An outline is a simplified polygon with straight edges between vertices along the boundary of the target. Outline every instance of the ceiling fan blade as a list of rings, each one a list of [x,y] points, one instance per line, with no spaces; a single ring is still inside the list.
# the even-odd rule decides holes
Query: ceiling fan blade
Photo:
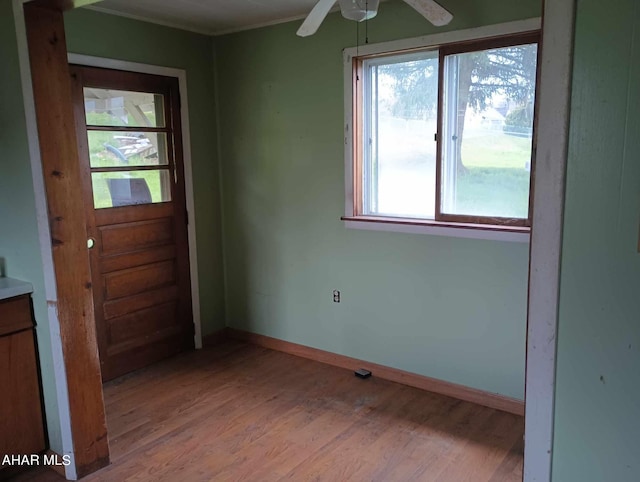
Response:
[[[298,36],[304,37],[312,35],[316,32],[336,2],[336,0],[319,0],[313,8],[297,32]]]
[[[451,22],[453,16],[449,11],[433,0],[403,0],[435,26],[444,26]]]

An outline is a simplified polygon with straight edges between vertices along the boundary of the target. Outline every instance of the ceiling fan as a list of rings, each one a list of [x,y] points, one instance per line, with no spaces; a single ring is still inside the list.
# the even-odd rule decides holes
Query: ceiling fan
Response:
[[[297,32],[298,36],[304,37],[312,35],[317,31],[319,27],[335,4],[339,2],[342,15],[347,19],[360,22],[375,17],[378,8],[379,0],[319,0],[309,14]],[[435,26],[441,26],[446,25],[452,20],[453,15],[434,0],[403,0]]]

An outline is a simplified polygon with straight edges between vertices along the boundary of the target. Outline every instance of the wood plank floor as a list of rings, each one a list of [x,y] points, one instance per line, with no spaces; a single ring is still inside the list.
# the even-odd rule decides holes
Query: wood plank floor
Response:
[[[182,355],[107,383],[105,389],[112,464],[82,480],[93,481],[266,481],[283,480],[355,481],[520,482],[522,478],[524,421],[520,417],[375,378],[360,380],[349,371],[239,342],[228,342],[221,346]],[[60,480],[58,476],[43,472],[22,476],[20,480]]]

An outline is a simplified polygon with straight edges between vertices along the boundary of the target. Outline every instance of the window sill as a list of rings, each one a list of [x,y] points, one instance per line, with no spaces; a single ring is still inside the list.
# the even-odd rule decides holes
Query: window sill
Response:
[[[437,221],[406,218],[397,218],[370,216],[341,217],[347,228],[380,231],[423,234],[464,238],[528,243],[530,238],[530,228],[500,225],[488,225]]]

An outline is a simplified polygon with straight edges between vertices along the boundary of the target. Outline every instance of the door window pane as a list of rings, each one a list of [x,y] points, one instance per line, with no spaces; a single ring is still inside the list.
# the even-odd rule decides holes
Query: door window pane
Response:
[[[88,130],[88,137],[90,162],[91,168],[108,167],[166,165],[168,161],[166,144],[167,140],[165,133],[107,131]]]
[[[171,201],[171,178],[169,169],[161,170],[132,171],[122,172],[92,172],[92,179],[94,202],[94,207],[97,209],[132,205],[156,203]]]
[[[364,62],[365,80],[364,103],[365,107],[364,140],[364,178],[363,203],[365,214],[428,218],[434,218],[435,212],[436,145],[434,136],[437,131],[438,53],[434,51],[384,59],[375,59]]]
[[[442,176],[442,212],[448,214],[494,217],[528,218],[536,71],[537,44],[529,44],[446,56],[444,67],[443,155]]]
[[[159,94],[93,88],[84,87],[84,97],[86,120],[87,125],[129,127],[165,127],[163,101],[163,96]]]

